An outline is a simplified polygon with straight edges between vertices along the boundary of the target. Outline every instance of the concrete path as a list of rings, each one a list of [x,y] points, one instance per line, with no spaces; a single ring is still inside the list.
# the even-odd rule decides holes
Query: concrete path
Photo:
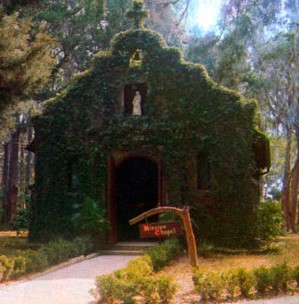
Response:
[[[249,301],[236,302],[233,304],[299,304],[299,296],[287,296],[285,297],[269,299],[264,299]]]
[[[90,289],[95,288],[95,280],[98,275],[112,272],[127,265],[128,262],[137,256],[98,256],[98,257],[75,264],[62,269],[41,275],[33,279],[16,282],[0,285],[0,304],[87,304],[94,303],[95,299],[89,292]]]

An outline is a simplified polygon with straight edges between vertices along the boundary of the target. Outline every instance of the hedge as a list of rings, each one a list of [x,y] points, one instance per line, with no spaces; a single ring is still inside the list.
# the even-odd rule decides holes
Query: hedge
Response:
[[[263,266],[250,270],[243,268],[239,268],[221,272],[211,271],[207,272],[203,272],[199,270],[195,270],[193,274],[193,281],[195,289],[201,297],[201,302],[214,301],[220,302],[222,301],[235,300],[241,298],[255,298],[295,292],[299,292],[299,266],[293,267],[293,268],[284,263],[267,268]]]
[[[93,247],[91,239],[87,237],[77,237],[73,242],[67,240],[59,239],[42,246],[36,250],[31,249],[18,252],[18,255],[12,256],[0,255],[0,283],[5,282],[11,279],[16,279],[23,275],[45,270],[48,267],[62,262],[74,257],[87,254],[91,252]]]

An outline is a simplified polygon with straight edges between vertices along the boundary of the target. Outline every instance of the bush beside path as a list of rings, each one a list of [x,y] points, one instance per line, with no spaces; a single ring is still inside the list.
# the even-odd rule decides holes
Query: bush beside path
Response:
[[[95,303],[95,298],[90,294],[89,290],[95,287],[95,280],[98,275],[110,273],[118,269],[126,266],[130,260],[136,258],[135,256],[99,256],[92,259],[89,259],[56,271],[46,273],[32,279],[9,283],[0,285],[0,303],[11,304],[88,304]]]

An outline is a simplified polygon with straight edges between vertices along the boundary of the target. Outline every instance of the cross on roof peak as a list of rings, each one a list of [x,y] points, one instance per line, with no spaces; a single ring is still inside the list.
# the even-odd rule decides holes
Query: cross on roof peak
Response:
[[[127,13],[127,17],[133,21],[133,27],[134,29],[138,29],[143,28],[144,23],[144,19],[149,16],[149,14],[148,10],[144,10],[144,1],[142,0],[134,0],[133,2],[133,6]]]

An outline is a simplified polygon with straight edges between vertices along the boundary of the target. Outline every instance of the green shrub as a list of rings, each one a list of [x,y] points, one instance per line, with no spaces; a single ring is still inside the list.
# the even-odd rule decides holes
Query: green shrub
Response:
[[[4,247],[14,248],[15,247],[19,249],[16,252],[19,255],[6,257],[5,255],[0,255],[0,282],[9,280],[11,277],[16,278],[23,274],[43,271],[49,266],[62,262],[70,258],[84,254],[90,253],[93,247],[92,239],[89,237],[78,237],[72,242],[61,239],[56,240],[44,245],[24,244],[15,240],[11,241],[9,238],[5,239],[6,238],[1,239],[1,246]],[[36,248],[36,250],[28,249],[29,247]],[[21,245],[22,250],[19,250]]]
[[[238,282],[241,295],[242,296],[247,298],[250,297],[252,288],[255,284],[254,283],[254,275],[249,271],[244,268],[240,268],[236,270],[236,277]]]
[[[18,256],[14,257],[14,266],[13,277],[16,277],[21,275],[25,273],[27,268],[27,259],[23,256]]]
[[[174,295],[177,290],[177,286],[176,284],[172,282],[171,278],[167,276],[158,276],[155,278],[154,279],[158,287],[158,294],[160,295],[161,301],[160,303],[170,303]]]
[[[205,241],[204,241],[200,243],[198,247],[198,254],[203,257],[206,258],[208,258],[212,256],[214,252],[215,248],[214,245],[210,244]]]
[[[136,303],[136,299],[142,299],[144,303],[150,304],[163,303],[170,303],[177,288],[170,278],[165,276],[144,276],[137,274],[134,276],[130,276],[124,275],[125,269],[122,272],[99,276],[96,281],[97,290],[101,296],[100,303],[128,303],[126,304]]]
[[[80,206],[79,204],[74,206],[76,212],[72,218],[72,221],[76,230],[78,234],[83,235],[91,235],[94,237],[98,237],[100,232],[106,231],[110,228],[108,219],[107,221],[107,216],[104,207],[100,208],[98,202],[88,196]]]
[[[135,278],[139,276],[141,277],[150,276],[153,274],[153,269],[151,260],[149,256],[143,256],[132,260],[128,263],[127,267],[117,270],[114,273],[115,277],[119,279],[125,280]]]
[[[168,249],[168,259],[173,259],[179,255],[182,251],[182,246],[179,240],[177,239],[175,239],[165,240],[164,244]]]
[[[97,290],[101,297],[101,303],[128,303],[126,304],[136,303],[138,299],[147,304],[169,303],[171,300],[176,290],[176,286],[169,277],[163,276],[154,276],[152,262],[149,256],[143,256],[130,261],[126,268],[118,270],[111,274],[99,276],[96,281]]]
[[[28,265],[28,260],[24,255],[7,257],[8,256],[3,255],[1,256],[0,257],[0,282],[4,282],[7,281],[12,278],[16,278],[21,275],[25,273],[26,273]]]
[[[294,268],[292,272],[292,279],[293,279],[295,280],[297,284],[297,288],[299,289],[299,266],[298,266],[294,267]]]
[[[260,267],[253,271],[256,279],[256,286],[255,286],[257,293],[263,295],[272,291],[277,293],[280,291],[286,292],[288,288],[288,283],[292,276],[292,272],[289,266],[285,263],[279,264],[270,268]]]
[[[50,265],[54,265],[62,262],[74,256],[74,252],[73,248],[75,247],[73,243],[69,241],[62,239],[57,239],[57,240],[49,242],[49,243],[41,248],[41,249],[45,254],[47,258],[49,266]],[[77,250],[75,250],[75,254],[78,254]]]
[[[229,270],[231,271],[224,272],[222,275],[222,277],[224,281],[226,292],[226,299],[232,300],[238,297],[239,293],[239,288],[238,279],[236,275],[235,270]]]
[[[288,291],[289,285],[294,291],[294,279],[297,283],[297,290],[299,290],[299,266],[291,268],[285,263],[268,268],[263,266],[249,271],[243,268],[231,270],[221,273],[214,272],[212,271],[203,273],[198,270],[194,270],[193,277],[194,288],[200,295],[203,301],[216,301],[237,299],[238,297],[251,298],[253,295],[264,296],[273,292],[277,293],[282,292],[284,293]]]
[[[0,223],[2,224],[3,223],[4,211],[3,207],[1,205],[0,208]],[[1,191],[0,193],[0,200],[5,196],[3,195],[2,195]],[[0,273],[1,275],[1,271],[0,269]]]
[[[281,228],[283,220],[282,209],[281,211],[281,206],[278,201],[269,200],[264,202],[260,202],[258,209],[257,226],[257,237],[261,242],[265,242],[267,243],[273,240],[273,239],[281,234]]]
[[[173,240],[168,240],[161,244],[161,245],[150,248],[146,251],[146,255],[150,256],[153,266],[154,270],[156,271],[164,267],[169,261],[173,259],[180,254],[180,253],[182,249],[180,243],[177,239],[171,239]]]
[[[202,272],[196,271],[193,275],[193,281],[195,288],[196,291],[200,294],[202,301],[219,301],[222,299],[222,295],[225,287],[225,283],[223,279],[222,274],[217,272]]]
[[[74,239],[72,243],[73,251],[73,256],[87,255],[88,254],[92,252],[94,248],[94,246],[92,238],[89,236],[81,236],[83,237],[78,237]]]
[[[257,294],[263,295],[267,293],[267,292],[271,286],[272,283],[271,272],[269,269],[263,266],[260,267],[253,270],[253,271],[256,281],[255,289],[256,289]]]
[[[37,250],[27,250],[20,254],[25,258],[26,264],[26,268],[25,272],[27,273],[43,271],[48,267],[65,261],[70,258],[90,253],[93,247],[92,241],[90,237],[78,237],[72,242],[63,239],[59,239],[52,241],[47,244],[43,245]],[[24,262],[18,261],[19,265]],[[22,269],[22,273],[24,272]]]
[[[0,282],[2,281],[3,282],[7,281],[13,277],[15,278],[16,277],[26,272],[26,265],[27,261],[25,257],[23,256],[16,256],[8,257],[4,255],[0,256],[0,271],[1,275]]]
[[[177,289],[177,287],[168,276],[156,275],[157,276],[138,277],[134,278],[138,280],[136,283],[137,289],[136,289],[138,295],[134,298],[138,297],[142,299],[144,303],[149,304],[170,303]]]
[[[29,209],[27,208],[22,208],[17,211],[15,218],[12,224],[13,224],[13,228],[17,231],[17,234],[19,234],[21,230],[28,230],[29,228]]]
[[[154,247],[147,250],[146,253],[151,259],[153,264],[154,270],[156,271],[162,268],[168,261],[167,253],[165,247],[159,246],[158,247]]]
[[[279,264],[274,266],[270,269],[272,280],[272,288],[274,292],[285,291],[283,292],[287,291],[288,287],[288,282],[291,277],[291,271],[289,267],[286,263],[282,263],[284,264]]]
[[[6,269],[0,262],[0,282],[3,282],[4,273]]]
[[[153,304],[160,303],[161,299],[161,297],[159,293],[159,281],[157,278],[153,279],[152,277],[141,277],[138,283],[138,295],[134,296],[134,300],[138,300],[138,302],[150,304]]]
[[[203,301],[221,301],[231,299],[235,299],[241,296],[246,298],[251,297],[254,287],[254,277],[252,273],[243,268],[236,269],[220,273],[215,271],[205,272],[195,271],[193,275],[193,281],[195,289],[200,295]]]
[[[101,297],[100,303],[114,303],[119,300],[123,301],[123,303],[135,303],[133,298],[135,293],[135,287],[133,286],[133,282],[121,279],[113,274],[105,274],[107,275],[102,275],[97,278],[96,283],[97,288]]]
[[[40,249],[35,251],[33,250],[29,250],[23,253],[23,255],[26,259],[27,260],[26,265],[26,273],[38,272],[41,271],[45,270],[48,266],[49,265],[48,262],[47,257],[44,251]]]
[[[8,281],[13,273],[14,267],[14,263],[15,263],[13,258],[8,257],[4,255],[2,255],[0,256],[1,274],[1,282],[3,282]]]
[[[149,276],[153,274],[153,267],[152,262],[150,257],[145,255],[146,256],[139,257],[130,261],[127,266],[126,268],[126,272],[128,276],[129,277],[133,277],[137,274],[141,276]]]

